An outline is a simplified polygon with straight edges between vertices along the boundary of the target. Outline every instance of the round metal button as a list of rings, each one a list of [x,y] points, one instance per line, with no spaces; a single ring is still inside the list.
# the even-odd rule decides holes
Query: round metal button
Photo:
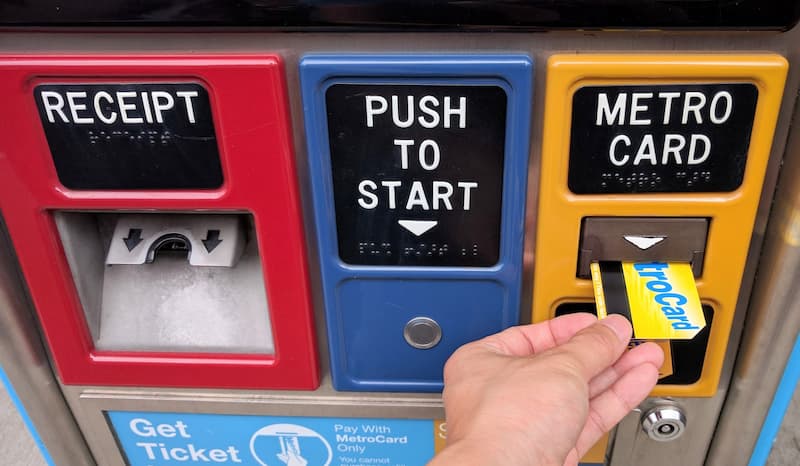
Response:
[[[684,413],[679,407],[670,405],[656,407],[645,413],[642,419],[642,428],[651,439],[656,441],[663,442],[671,441],[680,437],[684,432],[686,428],[686,418]]]
[[[442,335],[441,328],[437,322],[427,317],[417,317],[410,320],[404,327],[404,337],[407,343],[411,346],[418,349],[429,349],[434,347],[440,342]]]

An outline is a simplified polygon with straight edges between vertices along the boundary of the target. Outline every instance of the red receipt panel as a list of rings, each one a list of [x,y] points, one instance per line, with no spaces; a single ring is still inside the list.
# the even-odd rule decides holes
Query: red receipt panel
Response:
[[[315,389],[319,382],[316,346],[283,67],[279,56],[89,55],[0,57],[0,119],[0,206],[61,378],[65,384],[262,389]]]

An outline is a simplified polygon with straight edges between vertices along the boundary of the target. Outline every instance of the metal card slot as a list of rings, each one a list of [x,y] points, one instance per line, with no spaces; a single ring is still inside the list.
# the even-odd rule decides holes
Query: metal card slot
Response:
[[[651,261],[690,262],[696,278],[702,274],[709,220],[705,218],[616,217],[588,217],[583,220],[578,258],[577,277],[590,278],[590,264],[595,261]]]

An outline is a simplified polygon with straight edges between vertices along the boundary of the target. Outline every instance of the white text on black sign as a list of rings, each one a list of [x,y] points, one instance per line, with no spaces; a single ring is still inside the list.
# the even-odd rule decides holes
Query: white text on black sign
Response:
[[[474,194],[479,187],[477,182],[470,180],[436,180],[430,181],[399,179],[363,179],[358,184],[358,206],[370,210],[382,206],[392,210],[397,209],[409,211],[470,210]],[[421,97],[392,95],[387,97],[376,95],[368,95],[364,97],[365,123],[368,128],[374,128],[378,118],[390,118],[394,128],[404,129],[416,126],[430,130],[439,128],[452,129],[463,129],[467,128],[468,108],[467,98],[462,96],[446,96],[441,99],[429,94]],[[399,138],[387,139],[387,149],[392,148],[394,153],[399,159],[401,170],[407,170],[419,168],[427,172],[435,172],[444,157],[454,155],[444,154],[435,137],[420,140]]]

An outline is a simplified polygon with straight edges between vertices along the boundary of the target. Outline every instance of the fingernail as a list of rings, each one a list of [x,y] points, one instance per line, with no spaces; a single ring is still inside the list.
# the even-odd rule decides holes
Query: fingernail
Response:
[[[631,324],[624,317],[617,315],[609,315],[609,316],[599,321],[599,323],[612,329],[620,340],[627,343],[631,339],[632,329]]]

